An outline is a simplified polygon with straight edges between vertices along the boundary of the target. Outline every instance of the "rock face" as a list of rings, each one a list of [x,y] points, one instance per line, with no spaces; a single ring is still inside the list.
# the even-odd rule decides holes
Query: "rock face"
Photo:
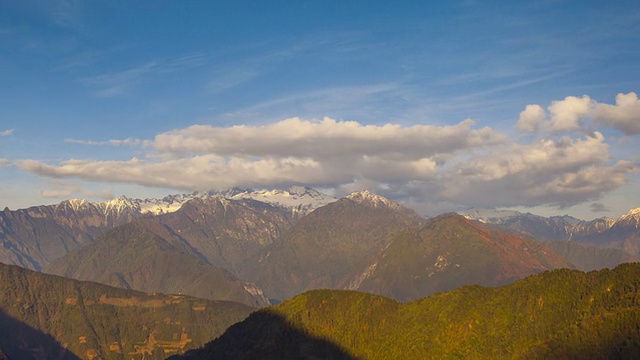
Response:
[[[40,273],[13,266],[0,264],[0,338],[0,349],[12,359],[115,359],[130,358],[163,359],[172,354],[177,354],[202,345],[221,334],[231,325],[245,318],[254,308],[237,303],[206,300],[177,295],[149,294],[87,282],[83,282]]]
[[[541,243],[515,236],[492,231],[457,214],[445,214],[432,219],[423,228],[409,229],[397,235],[369,264],[361,273],[354,276],[347,288],[386,296],[403,301],[409,301],[436,293],[450,290],[465,285],[474,284],[493,286],[509,283],[546,270],[565,267],[573,267],[565,259]]]

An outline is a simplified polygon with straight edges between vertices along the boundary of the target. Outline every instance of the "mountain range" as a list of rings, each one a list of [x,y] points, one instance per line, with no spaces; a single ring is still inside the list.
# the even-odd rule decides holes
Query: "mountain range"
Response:
[[[241,309],[264,308],[283,301],[287,304],[301,294],[335,294],[330,292],[308,292],[315,289],[350,290],[336,294],[358,294],[364,292],[372,295],[344,296],[354,311],[366,312],[351,302],[390,304],[386,310],[406,307],[395,301],[412,303],[470,285],[498,287],[555,269],[599,270],[638,260],[636,244],[640,243],[640,213],[637,209],[616,220],[603,218],[587,222],[566,216],[544,217],[511,211],[469,210],[462,215],[450,213],[427,219],[399,204],[365,190],[337,199],[307,187],[296,186],[285,190],[255,190],[233,189],[221,192],[202,192],[142,200],[123,197],[96,203],[78,199],[0,213],[0,262],[53,274],[39,274],[9,266],[4,273],[7,288],[29,293],[11,295],[0,306],[6,317],[28,325],[24,331],[51,345],[57,354],[89,358],[97,354],[121,356],[102,343],[113,337],[78,325],[97,333],[89,346],[71,348],[71,340],[58,342],[64,332],[89,338],[71,331],[62,331],[59,321],[69,315],[90,324],[100,321],[86,316],[105,303],[97,292],[117,294],[106,297],[148,299],[131,301],[148,305],[155,293],[173,294],[163,299],[200,299],[204,301],[226,301]],[[56,287],[77,289],[99,287],[98,283],[118,287],[131,296],[99,288],[87,296],[47,295]],[[341,343],[335,348],[321,333],[309,346],[348,359],[355,353]],[[260,312],[261,322],[277,320],[276,331],[296,333],[301,330],[280,314]],[[109,310],[115,324],[140,316],[149,320],[144,310]],[[146,338],[135,340],[137,353],[146,343],[163,344],[149,324],[141,325]],[[13,351],[33,352],[34,345],[26,341],[19,349],[0,343],[0,350],[12,358]],[[129,333],[120,332],[113,348],[123,349],[132,344]],[[67,298],[72,298],[83,313],[65,311]],[[489,290],[471,290],[480,299],[490,299]],[[36,310],[49,297],[56,303],[41,310]],[[570,271],[570,279],[584,285],[579,274]],[[12,295],[20,306],[9,309]],[[518,356],[525,357],[532,348],[525,348]],[[366,322],[368,328],[381,327],[375,322]],[[101,324],[102,328],[113,329],[122,326]],[[171,339],[182,339],[182,335],[172,332]],[[456,349],[455,354],[476,354]],[[453,301],[473,301],[453,296]],[[188,348],[183,344],[179,349],[170,350],[180,352]],[[183,313],[175,307],[165,311]],[[219,335],[225,326],[216,326]],[[302,335],[316,333],[304,329]],[[114,334],[121,330],[107,330]]]
[[[178,210],[187,202],[198,199],[258,200],[263,203],[269,204],[280,209],[290,217],[295,217],[303,215],[336,199],[307,187],[294,186],[286,190],[258,191],[247,189],[233,189],[222,192],[196,192],[189,194],[171,195],[161,199],[131,199],[123,196],[104,202],[92,203],[82,199],[67,200],[55,205],[42,205],[13,211],[6,208],[0,214],[0,240],[4,244],[0,250],[0,262],[19,265],[31,269],[39,270],[51,261],[78,247],[85,245],[108,230],[127,223],[138,217],[172,213]]]
[[[336,199],[307,187],[296,186],[285,190],[253,190],[233,189],[222,192],[201,192],[141,200],[122,197],[102,203],[90,203],[84,200],[68,200],[56,205],[34,207],[12,211],[5,209],[0,216],[1,261],[80,280],[88,280],[140,291],[183,294],[203,298],[235,301],[258,307],[289,298],[306,290],[324,288],[361,290],[406,301],[469,284],[497,286],[546,270],[558,268],[599,269],[639,259],[628,251],[638,238],[638,212],[633,211],[617,220],[601,219],[586,222],[566,216],[550,218],[510,211],[470,210],[462,216],[449,214],[427,220],[413,211],[383,197],[364,191]],[[624,234],[625,242],[612,243],[610,234]]]
[[[604,217],[588,221],[581,220],[568,216],[562,216],[544,217],[528,213],[523,213],[516,211],[481,209],[471,209],[460,213],[466,217],[487,224],[493,224],[503,228],[518,231],[532,236],[541,240],[572,241],[587,245],[591,245],[603,248],[610,248],[622,250],[632,256],[640,257],[640,207],[632,210],[617,219],[613,219]]]

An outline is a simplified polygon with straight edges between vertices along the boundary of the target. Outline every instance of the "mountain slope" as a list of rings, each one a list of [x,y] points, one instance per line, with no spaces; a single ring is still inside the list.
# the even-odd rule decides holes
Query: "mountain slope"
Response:
[[[199,346],[221,334],[228,326],[246,317],[254,309],[238,303],[204,300],[184,296],[154,295],[87,282],[83,282],[40,273],[13,266],[0,264],[0,335],[0,348],[12,359],[68,359],[91,358],[116,359],[129,358],[163,359],[168,355]]]
[[[283,234],[282,240],[269,246],[260,257],[253,260],[254,268],[246,267],[240,275],[258,284],[271,298],[286,299],[307,289],[320,288],[339,288],[343,286],[349,273],[361,267],[374,255],[387,245],[393,236],[408,226],[416,226],[424,220],[414,212],[388,200],[366,192],[353,194],[315,210],[299,220],[287,231]]]
[[[266,203],[248,199],[231,200],[220,197],[212,197],[205,199],[195,199],[185,203],[181,209],[173,213],[160,216],[158,220],[163,226],[155,231],[163,237],[187,244],[204,259],[213,265],[226,268],[237,276],[242,276],[242,270],[249,259],[262,253],[266,247],[280,239],[284,231],[291,227],[291,220],[287,218],[288,210],[284,210]]]
[[[395,237],[383,251],[359,274],[353,276],[348,288],[387,296],[402,301],[420,298],[434,293],[451,290],[464,285],[475,284],[493,286],[505,284],[545,270],[573,266],[550,249],[537,242],[514,236],[492,231],[457,214],[445,214],[432,219],[422,228],[408,229]]]
[[[640,348],[640,264],[626,264],[615,269],[588,273],[565,269],[545,272],[499,288],[466,287],[404,304],[383,297],[351,291],[323,290],[310,291],[274,307],[257,311],[242,322],[233,326],[223,335],[202,349],[188,353],[185,358],[202,359],[221,358],[244,359],[291,359],[321,357],[312,345],[319,338],[330,343],[332,348],[341,351],[333,358],[344,359],[366,358],[371,359],[447,359],[462,358],[485,359],[513,359],[588,358],[592,359],[639,358]],[[289,343],[302,344],[294,347],[287,352]]]
[[[602,248],[595,246],[591,246],[573,241],[546,241],[544,244],[566,259],[580,270],[585,271],[599,270],[605,268],[613,268],[623,263],[636,262],[640,261],[640,259],[629,254],[620,249],[608,248]]]
[[[155,222],[151,220],[129,223],[108,232],[91,244],[76,250],[54,261],[43,270],[46,272],[80,280],[88,280],[114,286],[148,292],[177,293],[208,299],[235,301],[253,306],[266,306],[268,302],[254,285],[239,280],[226,270],[209,264],[192,254],[189,247],[181,243],[169,242],[147,228],[145,224]]]

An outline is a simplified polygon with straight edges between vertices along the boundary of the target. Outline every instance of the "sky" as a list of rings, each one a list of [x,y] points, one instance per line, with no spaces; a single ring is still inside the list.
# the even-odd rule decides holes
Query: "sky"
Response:
[[[586,220],[604,216],[615,218],[640,205],[640,1],[598,1],[198,1],[0,0],[0,208],[17,209],[79,197],[98,202],[122,195],[135,198],[159,198],[172,194],[237,187],[266,190],[304,184],[336,196],[366,189],[406,205],[427,216],[470,208],[510,208],[547,216],[567,214]]]

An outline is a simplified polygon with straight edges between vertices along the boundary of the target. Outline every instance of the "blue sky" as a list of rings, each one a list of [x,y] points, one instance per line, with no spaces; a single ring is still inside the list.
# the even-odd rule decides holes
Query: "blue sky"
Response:
[[[271,188],[303,183],[340,196],[364,188],[401,202],[429,215],[472,207],[515,208],[545,215],[566,213],[586,219],[608,215],[616,217],[640,205],[638,149],[640,133],[640,4],[636,1],[498,1],[404,2],[373,1],[219,2],[206,1],[0,1],[0,206],[13,209],[81,197],[96,201],[120,195],[141,198],[233,186]]]

